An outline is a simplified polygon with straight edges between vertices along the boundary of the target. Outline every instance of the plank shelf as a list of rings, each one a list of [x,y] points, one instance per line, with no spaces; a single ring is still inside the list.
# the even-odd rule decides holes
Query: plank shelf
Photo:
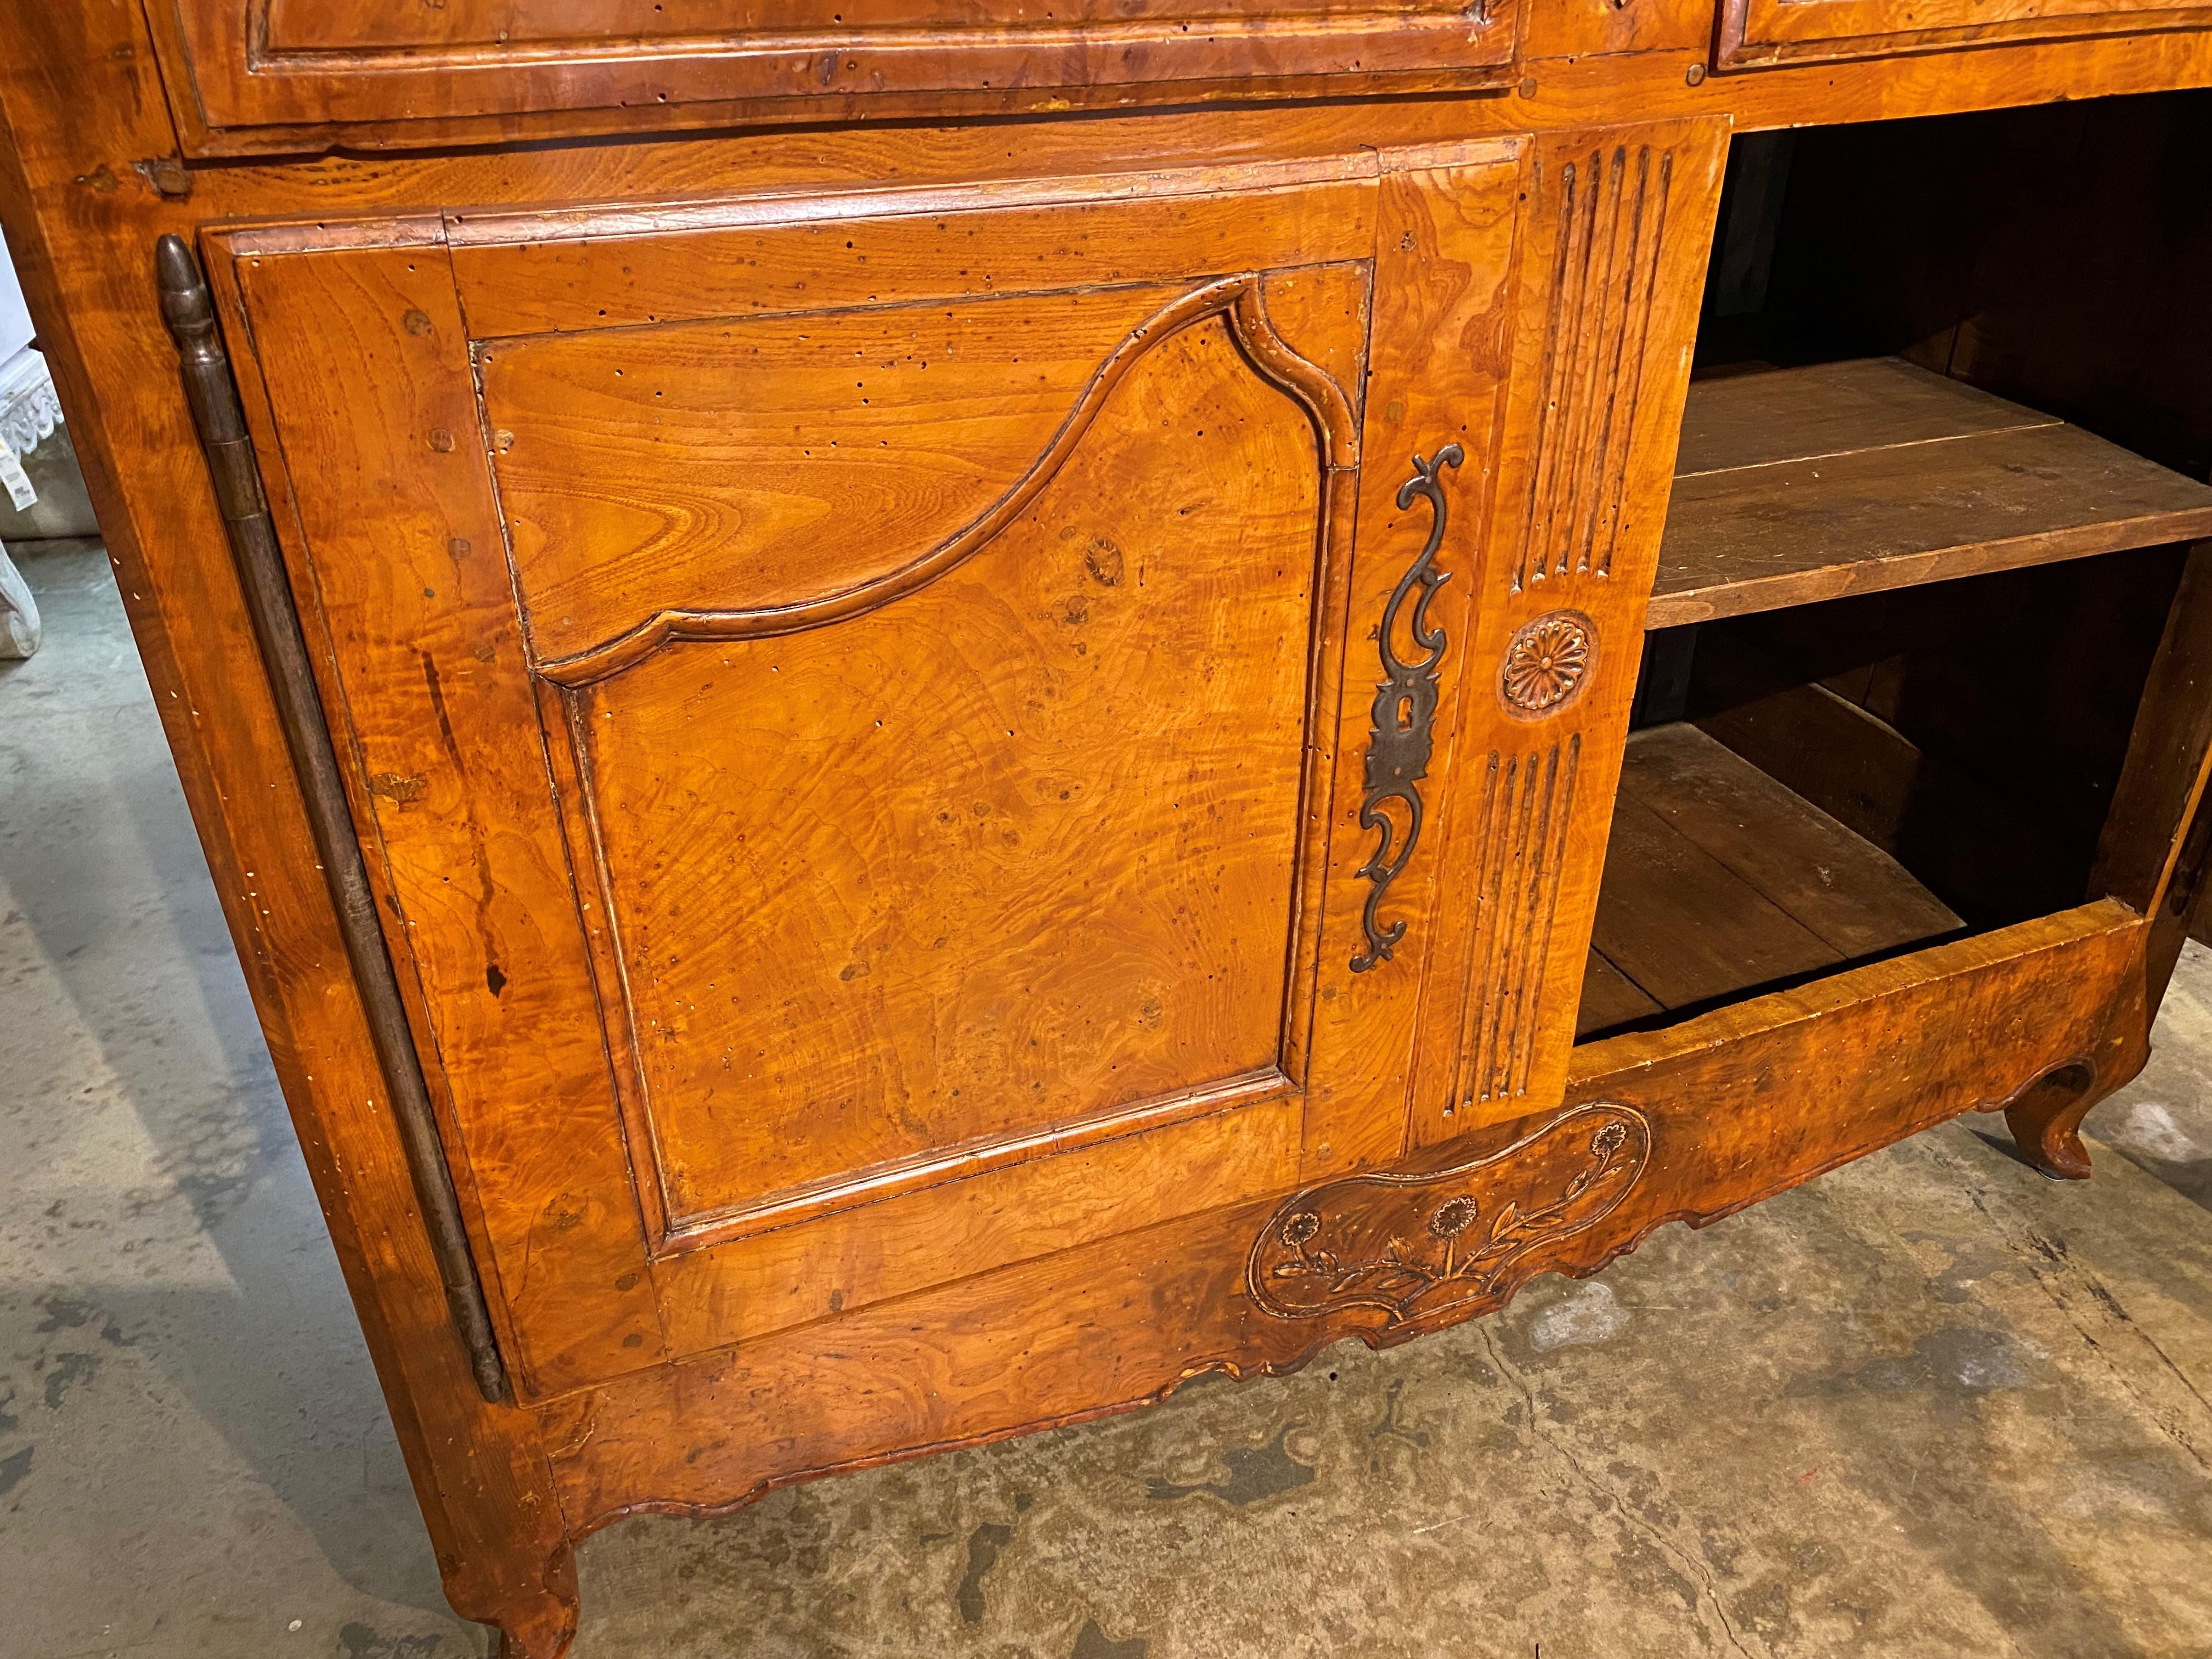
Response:
[[[1649,630],[1884,589],[2212,536],[2212,489],[2065,422],[1896,358],[1876,358],[1790,368],[1761,368],[1692,382],[1647,626]]]
[[[1632,734],[1624,762],[1577,1024],[1578,1037],[1653,1023],[1962,933],[1966,925],[1891,857],[1695,726],[1674,723]]]

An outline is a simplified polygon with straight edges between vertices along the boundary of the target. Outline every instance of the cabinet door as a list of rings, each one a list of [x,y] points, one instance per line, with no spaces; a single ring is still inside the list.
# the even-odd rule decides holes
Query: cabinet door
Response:
[[[1372,155],[1340,161],[1065,186],[252,229],[213,239],[234,331],[259,361],[264,459],[283,458],[295,591],[327,647],[325,697],[356,759],[355,814],[390,890],[386,933],[416,981],[417,1026],[513,1369],[535,1395],[1295,1183],[1308,1165],[1399,1149],[1415,1000],[1431,939],[1431,851],[1396,884],[1380,877],[1408,840],[1403,800],[1376,802],[1376,668],[1386,611],[1407,660],[1421,657],[1418,562],[1450,502],[1390,505],[1407,460],[1390,446],[1370,564],[1352,559],[1381,188]],[[1455,174],[1484,215],[1502,289],[1517,170],[1510,145],[1480,148]]]
[[[2212,9],[2197,0],[1724,0],[1717,46],[1717,62],[1723,68],[1873,57],[2004,41],[2065,39],[2102,34],[2203,27],[2212,24]]]

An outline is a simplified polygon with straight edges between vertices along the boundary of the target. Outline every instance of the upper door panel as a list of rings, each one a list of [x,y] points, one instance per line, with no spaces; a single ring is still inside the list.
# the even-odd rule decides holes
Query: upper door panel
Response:
[[[1723,69],[1866,58],[1984,44],[2206,27],[2212,22],[2212,9],[2197,0],[1723,0],[1716,59]]]
[[[1234,84],[1238,96],[1321,93],[1359,83],[1462,88],[1511,77],[1518,0],[1082,0],[1044,9],[1017,0],[447,0],[396,5],[386,0],[179,0],[153,8],[173,94],[196,147],[210,152],[251,146],[255,129],[367,127],[385,143],[428,141],[433,128],[498,118],[577,116],[580,129],[684,125],[687,106],[744,104],[757,116],[778,107],[859,114],[903,95],[959,96],[984,107],[1060,106],[1097,93],[1116,103]]]

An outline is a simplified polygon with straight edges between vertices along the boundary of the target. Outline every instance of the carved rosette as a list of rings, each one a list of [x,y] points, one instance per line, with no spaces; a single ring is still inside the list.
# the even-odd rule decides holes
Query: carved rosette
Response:
[[[1296,1194],[1278,1208],[1253,1246],[1248,1262],[1247,1289],[1261,1308],[1282,1318],[1311,1318],[1361,1307],[1381,1310],[1393,1326],[1487,1299],[1500,1303],[1522,1279],[1551,1264],[1544,1253],[1605,1218],[1626,1199],[1648,1164],[1652,1138],[1647,1120],[1632,1108],[1610,1103],[1577,1107],[1501,1152],[1424,1174],[1387,1172],[1351,1176]]]
[[[1500,696],[1510,712],[1528,717],[1546,716],[1565,708],[1579,695],[1595,657],[1595,624],[1580,612],[1557,610],[1534,619],[1517,630],[1508,643],[1502,660],[1499,685]]]

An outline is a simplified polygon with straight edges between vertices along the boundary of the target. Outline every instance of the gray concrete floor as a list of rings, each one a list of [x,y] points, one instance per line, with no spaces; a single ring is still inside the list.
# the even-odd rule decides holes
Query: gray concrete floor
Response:
[[[1595,1282],[1538,1281],[1506,1315],[1381,1356],[1342,1346],[1294,1378],[1195,1385],[1154,1412],[788,1491],[719,1523],[634,1520],[586,1545],[581,1659],[773,1659],[927,1654],[985,1659],[1208,1659],[1221,1656],[2009,1656],[2066,1659],[2212,1654],[2212,955],[2191,947],[2145,1076],[2092,1118],[2100,1176],[2085,1188],[2050,1184],[2021,1166],[1992,1121],[1948,1126],[1703,1232],[1669,1228]],[[101,556],[82,545],[22,560],[49,623],[44,653],[0,674],[0,1653],[15,1659],[102,1655],[461,1659],[488,1644],[443,1609],[433,1564]]]

